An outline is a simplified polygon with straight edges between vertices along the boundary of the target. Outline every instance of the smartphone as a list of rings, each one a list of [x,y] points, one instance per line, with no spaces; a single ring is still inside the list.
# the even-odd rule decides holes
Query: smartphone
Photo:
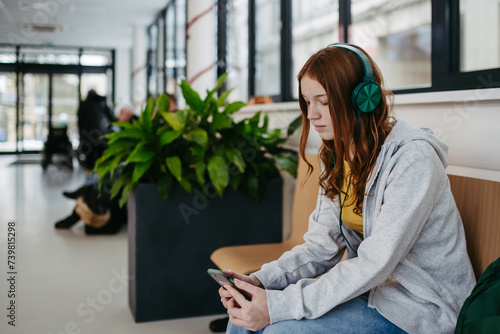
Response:
[[[229,284],[234,288],[240,292],[247,300],[251,300],[251,296],[245,291],[238,288],[236,286],[232,278],[224,272],[220,270],[211,268],[207,270],[207,272],[220,286],[224,287],[224,285]]]

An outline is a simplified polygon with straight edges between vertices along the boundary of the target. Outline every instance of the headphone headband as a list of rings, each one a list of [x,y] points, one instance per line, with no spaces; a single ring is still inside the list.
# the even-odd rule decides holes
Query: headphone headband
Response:
[[[342,44],[331,44],[327,47],[334,47],[346,49],[354,52],[361,61],[365,74],[362,82],[356,86],[352,94],[352,103],[357,112],[370,112],[376,108],[380,102],[382,93],[380,86],[374,81],[373,73],[373,69],[370,61],[364,52],[350,45]],[[359,119],[359,113],[358,115],[358,121]]]
[[[356,54],[360,60],[362,64],[364,69],[365,75],[369,80],[374,80],[373,73],[373,71],[370,60],[368,58],[362,51],[350,45],[342,44],[332,44],[328,46],[331,47],[335,47],[342,48],[350,50]]]

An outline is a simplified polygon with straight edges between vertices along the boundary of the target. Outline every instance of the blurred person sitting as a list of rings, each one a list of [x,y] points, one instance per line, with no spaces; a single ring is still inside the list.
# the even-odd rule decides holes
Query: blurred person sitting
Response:
[[[117,198],[110,199],[110,185],[100,194],[98,188],[98,179],[97,174],[93,173],[84,185],[78,189],[72,192],[62,192],[65,197],[76,200],[75,208],[69,216],[55,223],[55,229],[65,229],[70,228],[82,219],[85,224],[85,234],[114,234],[118,232],[127,219],[126,206],[120,208]],[[127,122],[131,123],[138,119],[131,106],[123,106],[120,110],[117,120],[121,122]],[[174,95],[167,94],[171,102],[169,111],[173,112],[177,110],[177,103]]]

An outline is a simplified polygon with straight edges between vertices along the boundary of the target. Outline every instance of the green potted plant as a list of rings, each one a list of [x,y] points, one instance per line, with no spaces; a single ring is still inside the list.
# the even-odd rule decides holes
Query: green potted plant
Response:
[[[279,169],[296,174],[298,154],[281,146],[300,123],[300,118],[291,124],[286,134],[268,128],[268,117],[259,112],[252,117],[235,122],[231,116],[246,104],[242,102],[224,103],[230,91],[215,96],[225,79],[225,75],[218,79],[215,89],[208,91],[205,100],[184,81],[180,85],[187,107],[174,113],[169,112],[169,100],[165,95],[149,99],[144,111],[135,123],[114,123],[123,130],[106,136],[110,144],[96,165],[96,170],[104,183],[111,182],[111,195],[120,197],[120,205],[128,204],[129,274],[133,279],[129,282],[129,304],[136,322],[223,313],[216,287],[206,273],[206,269],[213,266],[209,258],[214,249],[228,245],[275,242],[281,241],[282,225],[282,182]],[[196,300],[196,303],[185,303],[186,299]]]
[[[206,184],[210,182],[215,188],[221,198],[229,185],[235,190],[245,193],[256,201],[261,197],[266,180],[279,177],[278,167],[295,176],[298,159],[297,152],[281,147],[288,137],[300,124],[300,117],[291,124],[285,137],[278,129],[270,131],[268,127],[268,115],[262,116],[260,111],[252,117],[236,122],[231,118],[232,114],[242,108],[246,104],[238,101],[224,105],[230,91],[225,91],[216,99],[215,95],[227,76],[223,75],[219,79],[215,88],[208,92],[204,101],[184,80],[180,85],[184,97],[189,108],[172,113],[169,112],[170,101],[164,93],[158,99],[150,98],[139,120],[131,124],[120,122],[114,123],[123,130],[105,136],[109,139],[108,147],[96,165],[96,170],[101,178],[108,173],[112,185],[111,192],[112,198],[120,194],[120,206],[127,202],[129,193],[140,183],[155,183],[162,198],[167,198],[176,182],[190,194],[196,187],[206,190]]]

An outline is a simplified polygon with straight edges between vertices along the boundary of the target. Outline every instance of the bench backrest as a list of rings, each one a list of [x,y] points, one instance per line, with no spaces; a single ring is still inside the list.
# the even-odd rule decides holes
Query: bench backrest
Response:
[[[468,252],[477,279],[483,273],[487,266],[500,256],[500,182],[491,181],[453,175],[449,175],[452,192],[463,221],[466,236]]]
[[[306,179],[308,169],[308,165],[300,158],[298,166],[294,197],[292,220],[292,234],[289,240],[295,244],[300,244],[304,243],[303,236],[307,232],[309,217],[316,206],[319,188],[319,178],[321,171],[320,159],[318,155],[310,154],[306,154],[306,159],[313,167],[313,173]]]

